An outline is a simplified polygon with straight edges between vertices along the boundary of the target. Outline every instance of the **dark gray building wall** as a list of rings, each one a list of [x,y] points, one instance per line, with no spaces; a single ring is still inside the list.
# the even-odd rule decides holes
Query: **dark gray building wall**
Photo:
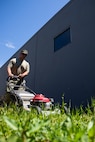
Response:
[[[49,97],[53,97],[55,100],[55,102],[60,102],[62,94],[64,93],[65,97],[65,102],[69,102],[70,99],[73,106],[83,104],[85,105],[87,100],[90,100],[91,96],[95,96],[95,64],[94,66],[95,58],[95,54],[94,56],[95,50],[95,27],[94,29],[95,21],[95,1],[93,0],[72,0],[64,7],[34,35],[20,50],[24,49],[25,48],[29,50],[29,55],[27,59],[30,63],[31,67],[31,71],[28,77],[26,78],[28,86],[38,93],[42,93]],[[70,27],[71,33],[71,43],[66,46],[55,52],[54,51],[54,38],[67,29],[69,27]],[[7,69],[6,68],[7,63],[2,67],[2,71],[5,78],[6,74],[6,73],[3,72]],[[4,88],[1,82],[0,80],[0,88]],[[14,55],[14,56],[18,56],[19,51]],[[2,75],[0,70],[0,79]]]
[[[72,99],[72,104],[75,105],[80,105],[81,103],[85,104],[87,99],[88,101],[92,95],[93,97],[95,93],[95,82],[95,74],[94,76],[95,71],[95,67],[94,63],[95,59],[94,52],[95,54],[95,48],[94,37],[95,31],[94,27],[95,23],[94,17],[95,19],[95,1],[93,0],[91,1],[87,0],[81,1],[83,0],[73,0],[54,16],[42,29],[38,34],[37,60],[36,77],[36,87],[35,89],[39,92],[43,91],[46,95],[53,96],[54,96],[55,100],[56,101],[60,101],[61,97],[61,96],[64,92],[66,102],[67,102]],[[72,42],[58,51],[54,53],[54,37],[55,37],[67,29],[70,25],[71,31],[71,38]]]

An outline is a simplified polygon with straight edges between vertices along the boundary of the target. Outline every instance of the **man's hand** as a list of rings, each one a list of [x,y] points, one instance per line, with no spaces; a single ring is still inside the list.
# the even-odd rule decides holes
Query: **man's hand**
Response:
[[[28,75],[28,72],[27,71],[23,72],[25,73],[19,74],[19,78],[23,78]]]
[[[11,73],[8,75],[11,77],[15,76]]]
[[[23,78],[25,76],[23,74],[19,74],[19,78]]]

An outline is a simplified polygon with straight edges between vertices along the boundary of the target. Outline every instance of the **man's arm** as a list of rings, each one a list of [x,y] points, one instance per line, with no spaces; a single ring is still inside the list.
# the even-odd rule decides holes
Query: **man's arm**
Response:
[[[7,68],[8,76],[13,77],[14,76],[11,71],[11,68],[8,66]]]
[[[7,70],[8,76],[13,77],[14,75],[12,73],[11,69],[13,65],[13,62],[15,62],[15,59],[11,59],[9,62],[8,67],[7,65]]]

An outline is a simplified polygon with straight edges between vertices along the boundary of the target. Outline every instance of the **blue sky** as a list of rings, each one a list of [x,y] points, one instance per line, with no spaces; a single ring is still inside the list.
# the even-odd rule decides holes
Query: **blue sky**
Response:
[[[19,49],[41,28],[63,7],[71,0],[0,0],[0,67]]]

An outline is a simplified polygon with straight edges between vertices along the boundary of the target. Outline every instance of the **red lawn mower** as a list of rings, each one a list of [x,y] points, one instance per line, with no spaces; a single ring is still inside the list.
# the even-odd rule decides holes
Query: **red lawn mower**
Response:
[[[34,108],[39,112],[37,113],[41,113],[44,109],[44,111],[48,111],[53,109],[54,103],[53,105],[54,101],[53,98],[48,98],[46,97],[42,94],[38,94],[33,91],[29,88],[27,87],[25,83],[23,85],[23,83],[19,85],[15,85],[11,82],[8,82],[7,84],[7,88],[8,87],[10,91],[11,101],[19,106],[23,106],[23,108],[30,111],[33,107]],[[18,78],[18,76],[14,76],[14,79],[17,80]]]
[[[30,101],[30,105],[35,108],[35,106],[38,110],[38,112],[40,112],[44,110],[46,111],[51,110],[53,109],[54,103],[53,105],[54,101],[53,98],[48,98],[46,97],[42,94],[35,94],[35,95]]]

